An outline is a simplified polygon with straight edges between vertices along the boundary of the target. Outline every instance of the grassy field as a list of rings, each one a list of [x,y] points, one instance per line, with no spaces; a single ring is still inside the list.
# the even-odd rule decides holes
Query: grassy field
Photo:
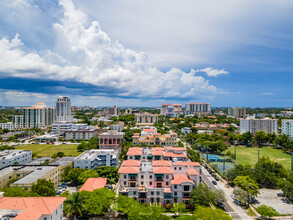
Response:
[[[249,165],[253,166],[257,163],[258,157],[258,150],[260,150],[260,157],[264,156],[268,156],[272,160],[281,164],[286,168],[289,169],[291,168],[291,157],[290,155],[285,153],[281,150],[279,149],[275,149],[271,147],[254,148],[250,148],[242,146],[237,146],[236,149],[236,159],[237,163],[245,165]],[[232,147],[223,153],[225,153],[229,151],[234,154],[234,147]]]
[[[60,151],[62,151],[65,155],[66,156],[76,156],[80,154],[82,152],[78,152],[77,149],[78,144],[63,144],[59,145],[45,144],[30,144],[26,145],[22,145],[15,148],[17,149],[32,150],[32,153],[35,153],[37,157],[51,156],[55,153],[57,153]]]

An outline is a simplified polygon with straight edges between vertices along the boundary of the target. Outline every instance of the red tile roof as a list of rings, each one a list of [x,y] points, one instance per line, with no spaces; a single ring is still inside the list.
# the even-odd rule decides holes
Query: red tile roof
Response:
[[[119,175],[121,173],[127,173],[125,174],[130,173],[139,173],[140,167],[120,167],[119,172],[118,170]]]
[[[154,160],[152,163],[153,167],[171,167],[171,161],[163,160]]]
[[[136,147],[131,147],[133,148],[129,148],[129,151],[128,149],[127,155],[141,155],[142,153],[142,148]]]
[[[174,162],[173,165],[177,165],[190,166],[200,166],[200,163],[196,162]]]
[[[104,188],[107,182],[107,178],[88,178],[87,180],[79,190],[80,191],[92,191],[96,189]]]
[[[164,193],[172,193],[172,192],[171,188],[164,188]]]
[[[153,167],[153,173],[156,174],[172,174],[173,172],[173,170],[168,167]]]
[[[156,132],[156,130],[152,129],[144,129],[144,132]]]
[[[182,157],[186,158],[187,157],[184,153],[178,154],[176,154],[172,152],[166,152],[164,155],[164,157],[176,157],[174,158],[178,157]]]
[[[193,168],[189,168],[187,172],[189,176],[194,175],[198,175],[198,172]]]
[[[152,152],[155,151],[164,151],[164,148],[162,147],[154,147],[153,149],[152,147]]]
[[[183,182],[189,182],[193,184],[193,181],[189,179],[186,175],[180,174],[176,174],[175,173],[174,178],[175,179],[171,180],[171,184],[181,184]]]
[[[141,161],[139,160],[125,160],[123,161],[121,166],[125,166],[123,167],[127,166],[136,167],[140,167]]]
[[[23,210],[13,219],[16,220],[35,220],[39,219],[42,215],[50,215],[63,203],[66,198],[64,197],[4,197],[0,199],[0,209],[15,210]]]
[[[164,154],[164,151],[153,151],[152,154],[154,156],[160,156]]]

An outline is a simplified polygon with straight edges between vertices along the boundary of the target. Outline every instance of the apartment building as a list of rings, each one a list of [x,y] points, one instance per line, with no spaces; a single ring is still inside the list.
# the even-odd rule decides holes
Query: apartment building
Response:
[[[283,119],[282,122],[282,134],[288,135],[290,140],[293,140],[293,119]]]
[[[154,145],[169,146],[178,146],[177,137],[179,136],[175,133],[161,135],[160,133],[155,133],[151,135],[140,136],[140,134],[138,133],[134,133],[134,134],[132,137],[133,141],[133,145],[144,144],[152,146]]]
[[[207,115],[211,113],[211,104],[207,103],[186,103],[185,106],[185,112],[186,114],[190,114],[192,115],[196,114],[200,116],[205,115]]]
[[[66,198],[64,197],[3,197],[4,192],[0,192],[0,219],[7,219],[22,220],[26,219],[33,220],[63,220],[63,203]],[[4,217],[9,216],[11,217]]]
[[[106,117],[119,117],[120,113],[120,108],[116,106],[114,106],[106,108]]]
[[[124,128],[124,122],[119,122],[118,124],[112,125],[111,126],[111,130],[117,131],[118,132],[122,132],[122,131]]]
[[[32,151],[20,150],[3,150],[5,151],[0,151],[0,169],[8,166],[15,165],[23,165],[32,161]]]
[[[43,102],[38,102],[37,105],[32,105],[32,107],[26,107],[22,109],[23,117],[23,127],[26,128],[41,128],[46,127],[50,125],[52,125],[53,122],[55,117],[55,108],[51,107],[47,107]]]
[[[54,122],[52,125],[52,133],[58,135],[62,135],[67,131],[74,129],[88,129],[88,125],[86,124],[74,124],[71,122]]]
[[[99,139],[99,145],[100,149],[113,149],[118,150],[119,148],[119,146],[123,139],[124,135],[124,133],[123,132],[119,132],[110,130],[111,131],[105,132],[100,134]]]
[[[71,113],[71,101],[69,97],[65,96],[59,96],[56,102],[56,122],[72,122],[73,119]]]
[[[24,124],[23,126],[23,115],[15,115],[12,117],[12,121],[13,123],[15,128],[18,129],[23,128]]]
[[[159,152],[165,155],[165,153],[182,154],[182,152],[178,153],[179,149],[176,148],[167,153],[167,148],[158,148],[154,149],[148,148],[139,148],[135,147],[128,150],[128,157],[131,154],[140,154],[139,157],[123,161],[123,162],[118,172],[120,175],[120,184],[119,193],[126,196],[136,199],[139,203],[149,203],[154,202],[167,204],[171,204],[175,202],[181,203],[190,204],[190,196],[194,187],[200,183],[200,164],[196,162],[182,161],[174,161],[167,159],[169,158],[162,159],[161,155],[155,154]],[[154,157],[161,158],[156,160]]]
[[[72,139],[77,140],[89,140],[94,137],[97,137],[98,135],[98,129],[71,129],[73,130],[65,131],[65,138],[67,141]]]
[[[242,118],[245,119],[246,117],[246,108],[231,107],[233,108],[228,108],[228,117],[232,117],[238,119],[238,118]]]
[[[266,133],[273,133],[277,134],[278,132],[278,119],[262,118],[264,119],[248,118],[246,119],[240,119],[240,134],[242,134],[249,131],[250,133],[254,134],[258,131],[263,131]]]
[[[145,112],[143,113],[141,113],[135,114],[135,122],[139,124],[153,124],[158,122],[158,115],[156,114],[152,114]]]
[[[111,166],[118,167],[119,163],[119,151],[117,150],[98,150],[94,149],[96,150],[88,150],[84,152],[80,155],[74,160],[74,168],[79,168],[94,169],[100,166]]]
[[[0,129],[4,130],[2,129],[8,129],[10,131],[15,130],[15,126],[14,126],[13,122],[8,122],[4,123],[0,123]]]

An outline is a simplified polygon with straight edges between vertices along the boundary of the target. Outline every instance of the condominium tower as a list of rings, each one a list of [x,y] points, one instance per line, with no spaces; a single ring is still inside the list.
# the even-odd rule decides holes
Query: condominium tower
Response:
[[[292,139],[293,141],[293,119],[283,119],[282,122],[282,134],[288,135],[291,141]]]
[[[232,117],[237,119],[240,118],[246,118],[246,108],[231,107],[233,108],[228,108],[228,117]]]
[[[210,114],[211,110],[211,104],[207,103],[186,103],[185,106],[185,110],[186,114],[196,114],[205,115]]]
[[[278,132],[278,119],[272,119],[266,118],[262,119],[249,118],[245,119],[240,119],[240,134],[242,134],[246,132],[250,132],[250,133],[254,134],[258,131],[263,131],[266,133],[273,133],[277,134]]]
[[[56,121],[59,122],[70,122],[72,121],[71,110],[71,102],[69,97],[65,96],[59,96],[56,102]]]

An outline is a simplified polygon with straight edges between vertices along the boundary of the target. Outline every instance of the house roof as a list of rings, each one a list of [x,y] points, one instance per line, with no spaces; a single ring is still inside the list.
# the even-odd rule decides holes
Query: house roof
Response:
[[[66,198],[64,197],[4,197],[0,199],[0,209],[15,210],[23,210],[13,219],[18,220],[35,220],[39,219],[42,215],[50,215],[63,203]]]
[[[173,172],[173,170],[171,168],[167,167],[153,167],[153,173],[156,174],[172,174]]]
[[[200,166],[200,163],[196,162],[174,162],[173,165],[177,165],[188,166]]]
[[[187,172],[187,173],[189,176],[194,175],[198,175],[198,172],[193,168],[189,168]]]
[[[142,131],[147,132],[156,132],[156,130],[154,129],[145,129]]]
[[[107,178],[88,178],[87,180],[79,190],[80,191],[94,191],[92,190],[99,189],[105,187],[105,186],[107,182]]]
[[[121,166],[125,166],[123,167],[127,166],[136,167],[140,167],[141,161],[139,160],[125,160],[123,161]]]
[[[187,157],[184,153],[178,154],[171,152],[166,152],[164,155],[164,157],[185,157],[186,158]]]
[[[171,188],[164,188],[164,193],[172,193],[172,192]]]
[[[155,151],[164,151],[164,148],[160,147],[154,147],[153,149],[152,147],[152,152]]]
[[[119,174],[122,173],[127,173],[125,174],[130,173],[139,173],[140,167],[120,167],[118,172]]]
[[[163,155],[164,151],[153,151],[152,154],[154,156],[158,156]]]
[[[174,178],[175,179],[171,180],[171,184],[181,184],[183,182],[189,182],[193,184],[193,181],[189,179],[186,175],[182,174],[176,174],[175,173]]]
[[[142,153],[142,148],[136,147],[131,147],[133,148],[129,148],[129,151],[128,149],[127,155],[141,155]]]
[[[152,163],[153,167],[171,167],[171,162],[166,160],[154,160]]]

